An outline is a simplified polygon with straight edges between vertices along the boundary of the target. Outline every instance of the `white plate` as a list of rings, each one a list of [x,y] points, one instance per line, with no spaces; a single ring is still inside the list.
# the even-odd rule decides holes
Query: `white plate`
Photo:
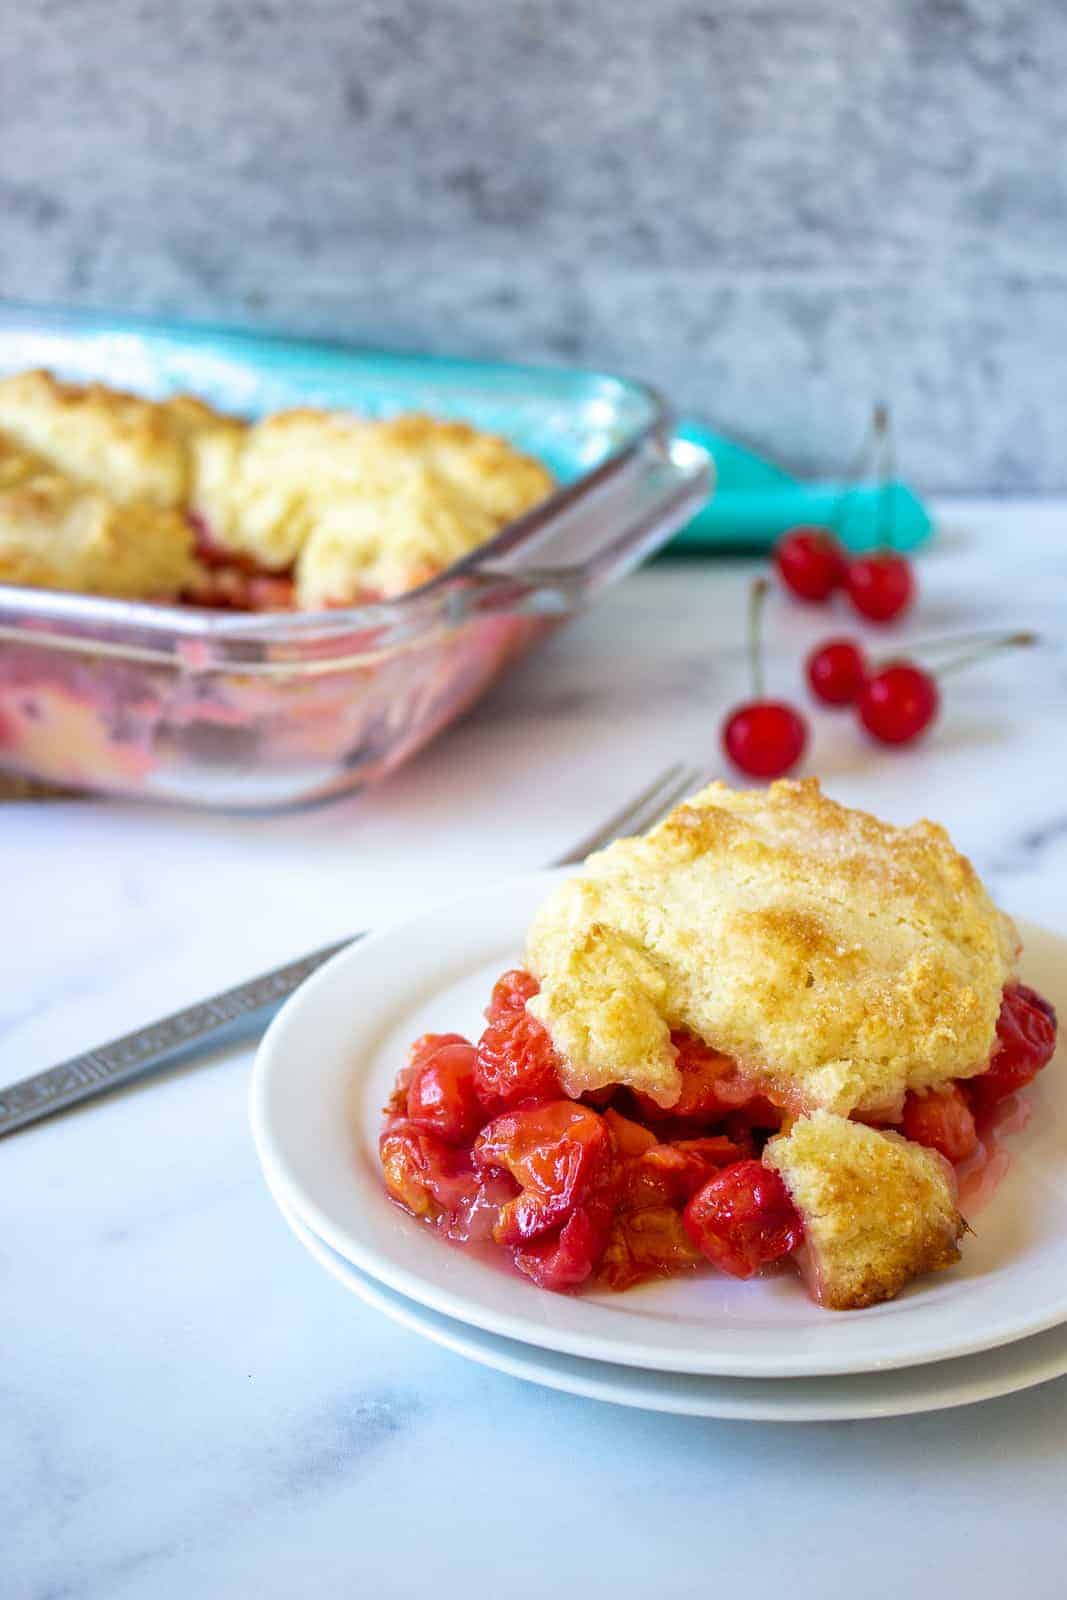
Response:
[[[896,1416],[961,1406],[1023,1390],[1067,1374],[1067,1325],[977,1355],[887,1372],[824,1378],[800,1378],[787,1382],[658,1372],[558,1354],[484,1332],[416,1304],[365,1275],[328,1246],[275,1194],[275,1201],[298,1240],[339,1283],[392,1320],[455,1353],[516,1378],[593,1399],[648,1410],[721,1419],[784,1422],[841,1421]]]
[[[359,1269],[404,1296],[447,1316],[503,1337],[580,1357],[673,1372],[776,1378],[867,1372],[961,1356],[1028,1336],[1067,1319],[1067,1128],[1063,1114],[1062,1061],[1050,1064],[1036,1090],[1033,1122],[1014,1141],[1014,1165],[966,1243],[961,1266],[919,1281],[893,1303],[854,1313],[830,1313],[816,1308],[792,1274],[744,1283],[712,1272],[635,1288],[621,1295],[593,1292],[571,1296],[547,1294],[513,1272],[449,1246],[389,1202],[382,1184],[376,1146],[384,1102],[411,1040],[426,1030],[475,1033],[494,977],[520,960],[524,928],[556,875],[543,873],[497,886],[363,941],[336,957],[293,996],[268,1031],[257,1056],[251,1091],[252,1128],[263,1167],[282,1196],[322,1239]],[[1023,976],[1067,1012],[1067,939],[1026,926]]]

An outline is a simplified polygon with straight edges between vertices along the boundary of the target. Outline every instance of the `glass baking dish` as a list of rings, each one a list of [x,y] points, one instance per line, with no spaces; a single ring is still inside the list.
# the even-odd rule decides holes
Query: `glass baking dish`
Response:
[[[413,409],[458,417],[506,436],[550,465],[561,486],[551,498],[420,589],[388,601],[318,613],[239,614],[0,586],[0,770],[64,786],[201,805],[259,809],[317,799],[376,781],[403,762],[475,701],[510,662],[667,539],[708,499],[711,461],[697,445],[671,437],[669,412],[654,391],[622,378],[594,373],[367,353],[314,343],[24,307],[0,307],[0,372],[45,365],[71,380],[97,379],[155,397],[186,388],[228,411],[251,416],[294,405],[324,405],[380,416]]]

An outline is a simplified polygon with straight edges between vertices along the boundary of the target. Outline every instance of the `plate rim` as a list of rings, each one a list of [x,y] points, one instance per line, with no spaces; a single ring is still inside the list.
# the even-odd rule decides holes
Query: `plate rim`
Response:
[[[494,902],[507,892],[543,890],[574,871],[573,866],[514,875],[436,902],[414,917],[398,918],[338,953],[301,985],[274,1018],[257,1048],[249,1088],[249,1114],[254,1143],[266,1180],[308,1223],[320,1239],[355,1268],[396,1293],[441,1315],[501,1338],[587,1360],[605,1360],[601,1343],[606,1336],[538,1326],[518,1313],[502,1312],[432,1282],[342,1229],[290,1171],[267,1112],[267,1091],[280,1060],[279,1046],[295,1017],[336,981],[340,973],[363,962],[381,946],[410,931],[431,925],[460,906],[475,907],[482,900]],[[654,1344],[634,1341],[611,1358],[611,1364],[694,1375],[789,1381],[797,1378],[843,1376],[891,1370],[971,1356],[1040,1334],[1067,1321],[1067,1287],[1037,1315],[1005,1317],[968,1336],[953,1338],[951,1352],[937,1351],[931,1342],[904,1351],[890,1346],[852,1355],[839,1352],[789,1357],[775,1356],[776,1370],[768,1370],[768,1356],[718,1355],[710,1365],[692,1366],[692,1355],[658,1351]],[[1033,933],[1067,944],[1067,936],[1028,919],[1017,918],[1024,941]]]
[[[956,1359],[882,1371],[785,1380],[659,1371],[549,1351],[482,1330],[408,1299],[363,1273],[319,1238],[266,1180],[268,1190],[291,1233],[315,1262],[344,1289],[397,1325],[460,1358],[521,1381],[606,1404],[664,1415],[691,1416],[723,1421],[786,1425],[879,1420],[958,1409],[1019,1393],[1067,1375],[1067,1328],[1062,1333],[1063,1350],[1017,1380],[974,1379],[961,1390],[944,1387],[943,1375],[951,1386]],[[917,1373],[938,1374],[936,1391],[919,1400],[869,1398],[844,1407],[810,1397],[807,1405],[784,1411],[782,1396],[795,1391],[797,1385],[837,1386],[905,1380]],[[960,1364],[979,1362],[1009,1351],[1021,1351],[1030,1341],[1025,1339],[959,1359]],[[638,1375],[668,1382],[664,1394],[608,1386],[637,1385]],[[766,1390],[766,1399],[747,1397],[747,1385]],[[724,1394],[724,1386],[746,1386],[746,1396]],[[681,1395],[681,1384],[700,1387],[701,1394]],[[556,1364],[547,1370],[537,1357],[551,1356]],[[1032,1337],[1047,1338],[1056,1328]],[[668,1391],[673,1384],[680,1391],[672,1397]]]

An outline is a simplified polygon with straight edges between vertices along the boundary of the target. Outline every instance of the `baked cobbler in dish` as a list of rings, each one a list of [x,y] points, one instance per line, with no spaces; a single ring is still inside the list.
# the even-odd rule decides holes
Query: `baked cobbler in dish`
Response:
[[[892,1298],[913,1278],[958,1261],[966,1203],[1021,1090],[1054,1053],[1055,1011],[1016,977],[1019,937],[941,827],[926,821],[900,828],[835,803],[807,779],[739,793],[713,783],[644,836],[617,841],[552,890],[529,929],[525,967],[505,974],[494,989],[477,1043],[452,1034],[420,1038],[398,1078],[379,1145],[386,1186],[400,1205],[457,1243],[495,1241],[520,1271],[545,1288],[566,1289],[594,1279],[616,1289],[707,1264],[742,1278],[792,1263],[822,1306],[851,1310]]]
[[[0,581],[131,598],[252,609],[317,609],[392,597],[420,585],[480,545],[551,492],[554,483],[546,468],[505,441],[460,422],[410,414],[380,421],[312,408],[283,412],[252,423],[223,415],[191,395],[155,402],[103,386],[66,384],[41,370],[0,379]]]
[[[46,460],[0,433],[0,580],[13,584],[127,598],[175,596],[194,587],[198,577],[192,530],[180,513],[143,502],[123,503],[88,482],[77,483]]]

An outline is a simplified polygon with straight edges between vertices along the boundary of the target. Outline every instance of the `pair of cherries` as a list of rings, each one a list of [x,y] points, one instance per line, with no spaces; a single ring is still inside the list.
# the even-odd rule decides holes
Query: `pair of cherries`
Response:
[[[871,621],[888,622],[900,617],[912,603],[917,589],[912,566],[901,553],[887,549],[851,559],[829,529],[816,526],[798,526],[785,534],[776,547],[774,559],[780,578],[793,595],[809,603],[825,603],[837,589],[846,593],[856,612]]]
[[[914,740],[933,722],[941,703],[936,678],[917,664],[904,659],[896,660],[872,672],[860,646],[850,638],[835,638],[827,641],[809,654],[805,666],[807,680],[814,696],[825,704],[836,707],[855,705],[864,728],[882,743],[903,744]]]
[[[1001,649],[1030,646],[1038,641],[1030,631],[977,639],[964,654],[949,659],[933,673],[905,658],[897,658],[872,669],[856,641],[845,637],[829,639],[809,653],[804,669],[812,694],[826,705],[837,707],[855,705],[861,721],[870,734],[883,743],[904,744],[916,738],[932,723],[940,708],[939,680]]]
[[[899,659],[871,668],[857,642],[844,637],[827,640],[807,657],[806,674],[813,695],[825,704],[838,707],[854,705],[867,732],[881,743],[901,746],[919,737],[936,718],[941,704],[937,680],[997,650],[1036,643],[1033,633],[1017,633],[978,641],[975,649],[944,664],[935,675],[908,659]],[[764,577],[753,584],[750,599],[749,640],[754,698],[730,713],[721,730],[724,747],[733,764],[750,776],[767,779],[783,776],[799,763],[807,746],[809,731],[806,718],[789,703],[764,698],[760,628],[763,604],[770,585]]]
[[[936,717],[941,702],[934,677],[909,661],[894,662],[872,673],[858,644],[847,638],[829,640],[810,655],[805,670],[813,694],[824,703],[835,706],[856,704],[861,722],[872,736],[884,743],[904,744],[918,737]],[[888,549],[851,559],[829,529],[805,525],[788,531],[777,544],[774,560],[782,581],[795,596],[812,603],[826,602],[837,588],[844,591],[858,614],[879,624],[895,620],[914,603],[916,585],[912,565],[898,552]]]

